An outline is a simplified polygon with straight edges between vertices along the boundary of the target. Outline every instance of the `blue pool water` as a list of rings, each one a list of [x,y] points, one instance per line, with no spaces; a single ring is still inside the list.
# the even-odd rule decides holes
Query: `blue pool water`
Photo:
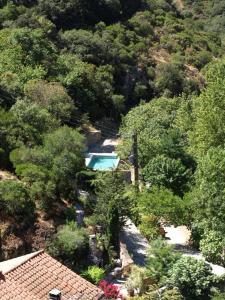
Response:
[[[89,168],[96,170],[104,171],[105,170],[112,170],[116,169],[118,165],[119,159],[117,156],[101,156],[93,155],[93,156],[90,161],[88,165]]]

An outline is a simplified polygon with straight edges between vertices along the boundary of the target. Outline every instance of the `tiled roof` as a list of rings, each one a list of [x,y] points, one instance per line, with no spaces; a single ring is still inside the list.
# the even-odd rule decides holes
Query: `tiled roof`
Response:
[[[19,260],[8,261],[10,267],[0,275],[0,300],[49,300],[49,293],[52,289],[56,288],[62,292],[62,300],[76,300],[80,299],[91,300],[96,300],[102,298],[102,294],[101,290],[78,275],[54,259],[45,252],[42,251],[35,254],[28,256],[26,260],[20,258],[20,264],[18,265]],[[1,269],[1,262],[0,267]]]

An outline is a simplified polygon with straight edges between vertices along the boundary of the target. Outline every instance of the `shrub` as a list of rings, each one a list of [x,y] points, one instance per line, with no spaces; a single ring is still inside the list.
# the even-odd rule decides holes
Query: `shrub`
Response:
[[[146,287],[145,282],[146,275],[146,271],[145,269],[134,265],[132,268],[131,272],[128,279],[125,284],[126,288],[129,290],[135,290],[133,289],[139,290],[140,295],[141,294],[145,291]]]
[[[184,299],[180,292],[177,288],[173,288],[171,289],[167,289],[164,291],[161,299],[164,300],[182,300]]]
[[[156,78],[156,85],[159,91],[161,94],[164,90],[168,90],[171,94],[171,96],[178,95],[182,92],[183,79],[183,75],[184,76],[182,72],[176,65],[172,63],[167,63],[169,64],[161,64],[157,67]]]
[[[215,295],[212,299],[213,300],[224,300],[225,298],[225,293],[219,293]]]
[[[155,280],[155,282],[165,282],[165,280],[168,276],[169,271],[177,261],[180,257],[180,253],[175,253],[172,246],[167,244],[168,243],[161,238],[160,239],[154,240],[150,245],[149,252],[148,250],[146,264],[147,274],[151,278]]]
[[[16,217],[20,216],[24,216],[28,217],[29,216],[33,213],[34,209],[34,203],[31,201],[29,193],[27,189],[24,184],[17,180],[7,180],[0,182],[0,204],[7,215],[13,216]]]
[[[67,259],[73,261],[74,259],[75,254],[76,254],[83,251],[86,247],[88,242],[88,237],[86,232],[84,228],[78,228],[77,224],[73,221],[71,221],[59,228],[55,239],[50,246],[50,250],[51,254],[57,257],[62,257],[67,260]]]
[[[200,299],[204,300],[209,299],[209,292],[215,281],[215,277],[212,273],[212,269],[210,265],[206,264],[203,260],[197,260],[191,257],[184,256],[179,259],[173,266],[171,270],[170,268],[169,275],[170,275],[169,282],[171,285],[177,287],[181,291],[182,295],[189,299]]]
[[[87,193],[88,194],[84,194],[79,196],[79,200],[85,210],[87,210],[92,211],[94,206],[94,201],[93,197],[92,197]]]
[[[100,280],[99,286],[103,291],[106,299],[117,299],[119,297],[120,291],[119,287],[113,284],[111,284],[104,280],[102,280],[101,282]]]
[[[212,231],[207,231],[203,236],[202,240],[200,242],[200,249],[205,258],[209,261],[213,263],[219,264],[223,264],[224,266],[225,260],[224,262],[225,258],[223,251],[225,248],[225,241],[223,236],[220,232]]]
[[[149,215],[147,216],[143,215],[141,218],[141,222],[139,226],[139,229],[144,236],[150,241],[159,237],[160,233],[160,229],[159,222],[157,217],[153,215]]]
[[[101,268],[96,266],[89,266],[91,267],[87,267],[89,268],[81,274],[82,276],[91,282],[96,285],[104,278],[105,273],[104,269]]]
[[[195,55],[192,59],[193,59],[192,63],[199,69],[201,69],[202,68],[212,60],[212,54],[210,52],[206,51],[202,50],[204,51],[202,51]]]

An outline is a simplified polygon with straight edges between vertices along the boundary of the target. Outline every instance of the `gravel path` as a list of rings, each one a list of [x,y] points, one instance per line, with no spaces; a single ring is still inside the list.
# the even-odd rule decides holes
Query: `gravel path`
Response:
[[[200,252],[190,248],[188,245],[188,242],[191,236],[191,233],[186,226],[180,226],[176,227],[172,226],[165,226],[164,229],[166,231],[166,235],[167,241],[168,243],[175,246],[175,249],[179,250],[181,252],[186,256],[190,256],[198,260],[205,260],[205,259]],[[212,268],[213,275],[214,274],[218,276],[221,276],[225,274],[225,268],[221,266],[210,263],[206,261]]]
[[[130,219],[127,219],[122,231],[121,230],[120,238],[122,242],[126,245],[127,249],[135,264],[140,265],[138,266],[143,266],[145,265],[146,253],[149,246],[149,244],[147,240],[142,236],[140,232],[134,224]]]
[[[147,240],[143,237],[138,229],[130,219],[127,220],[120,234],[120,238],[121,242],[125,244],[127,249],[135,264],[143,267],[145,264],[147,249],[149,248],[149,244]],[[166,237],[168,244],[174,245],[176,249],[183,253],[183,255],[189,256],[193,257],[198,260],[202,259],[205,260],[201,253],[194,250],[189,247],[188,244],[189,238],[190,240],[191,233],[186,226],[180,226],[176,227],[172,226],[165,226],[164,228],[166,232]],[[128,298],[128,292],[125,286],[125,281],[123,280],[114,279],[113,283],[119,286],[124,299]],[[213,274],[220,276],[225,275],[225,268],[220,266],[209,263],[211,265]]]
[[[130,219],[127,219],[123,229],[120,236],[122,242],[126,245],[127,249],[135,264],[141,266],[145,266],[145,262],[147,250],[149,246],[148,240],[142,236],[140,232]],[[168,244],[174,245],[176,249],[183,253],[183,255],[190,256],[195,258],[199,260],[201,259],[205,260],[200,252],[190,248],[188,245],[189,238],[190,240],[191,233],[186,226],[180,226],[176,227],[172,226],[165,226],[164,228],[166,232],[166,236]],[[218,265],[213,264],[205,261],[211,265],[213,273],[218,276],[225,275],[225,268]]]

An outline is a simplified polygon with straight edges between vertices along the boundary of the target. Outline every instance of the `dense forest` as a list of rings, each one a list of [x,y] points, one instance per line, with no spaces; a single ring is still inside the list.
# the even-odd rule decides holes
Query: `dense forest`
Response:
[[[175,226],[184,225],[191,231],[190,247],[199,250],[209,262],[225,266],[225,56],[225,0],[219,0],[34,0],[0,0],[0,261],[44,248],[52,255],[96,284],[113,265],[119,253],[119,233],[126,217],[131,218],[151,245],[144,268],[134,267],[126,283],[129,288],[138,289],[140,295],[134,299],[149,300],[153,299],[190,300],[225,299],[223,288],[225,278],[213,275],[210,265],[182,255],[166,243],[162,236],[161,227],[162,221]],[[128,167],[133,168],[129,158],[132,147],[131,133],[137,132],[140,181],[139,187],[127,183],[119,170],[114,172],[95,172],[85,167],[84,154],[86,150],[84,125],[95,126],[106,123],[103,137],[116,133],[121,138],[117,151]],[[99,251],[104,259],[90,264],[87,259],[89,251],[88,234],[101,228],[97,235]],[[74,203],[79,203],[85,210],[84,226],[80,227],[75,221]],[[85,195],[78,194],[80,189],[87,191]]]

